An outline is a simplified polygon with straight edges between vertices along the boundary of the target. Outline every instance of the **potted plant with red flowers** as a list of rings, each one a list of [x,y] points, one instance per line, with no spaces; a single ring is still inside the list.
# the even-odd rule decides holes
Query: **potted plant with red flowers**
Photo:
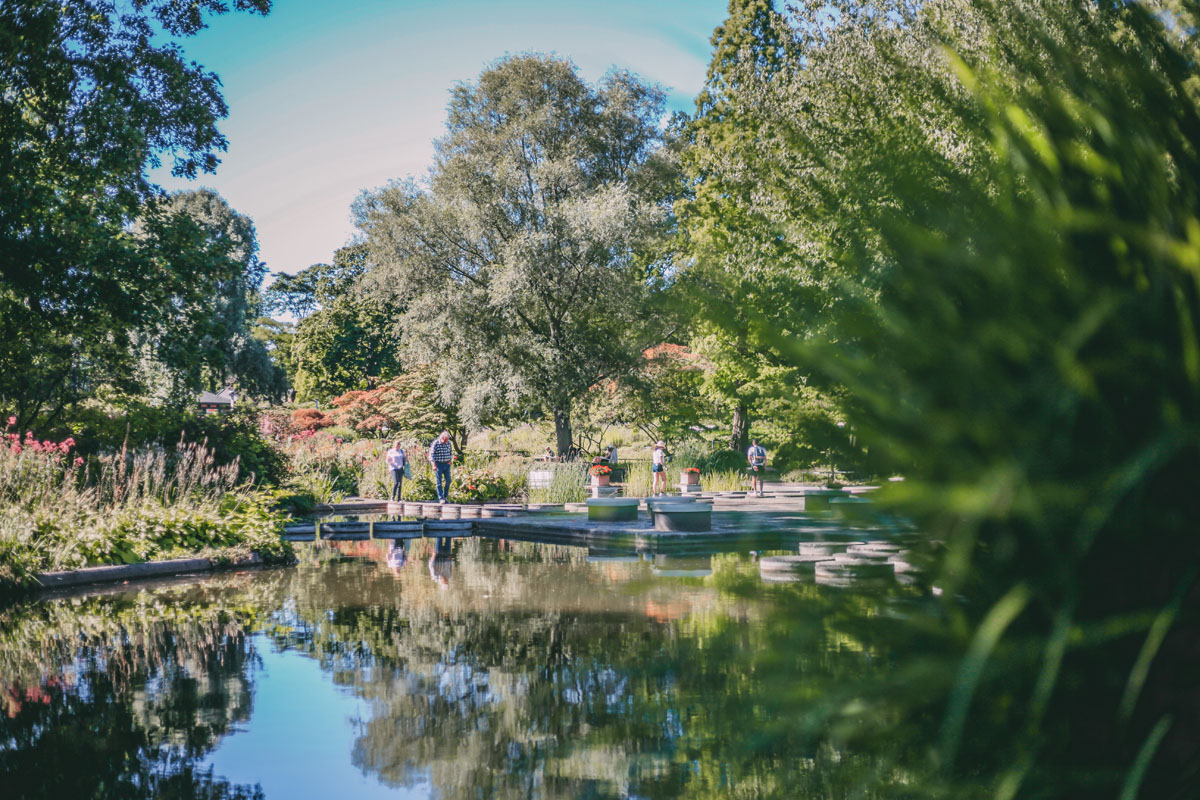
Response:
[[[700,472],[699,468],[693,467],[688,467],[681,471],[682,482],[688,485],[697,485],[699,482],[699,476]]]
[[[606,486],[610,485],[610,478],[612,470],[608,465],[594,465],[590,468],[591,482],[592,486]]]

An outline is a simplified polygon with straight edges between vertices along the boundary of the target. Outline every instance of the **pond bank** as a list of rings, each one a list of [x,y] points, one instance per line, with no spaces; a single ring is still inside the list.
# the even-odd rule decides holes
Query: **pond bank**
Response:
[[[146,562],[137,564],[96,566],[72,570],[39,573],[35,575],[36,586],[32,587],[35,591],[42,591],[70,587],[148,579],[264,566],[269,563],[256,553],[247,557],[233,560],[205,558],[188,558]]]

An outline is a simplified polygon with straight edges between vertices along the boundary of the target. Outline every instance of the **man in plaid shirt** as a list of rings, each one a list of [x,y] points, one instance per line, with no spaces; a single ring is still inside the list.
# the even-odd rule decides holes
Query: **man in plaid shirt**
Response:
[[[450,484],[450,468],[453,457],[453,451],[448,431],[444,429],[436,440],[431,444],[428,456],[436,471],[436,487],[439,504],[447,501]]]

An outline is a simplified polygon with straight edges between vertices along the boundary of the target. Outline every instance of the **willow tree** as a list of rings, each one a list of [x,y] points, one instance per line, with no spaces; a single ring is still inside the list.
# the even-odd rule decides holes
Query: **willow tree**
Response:
[[[571,401],[601,379],[629,368],[655,333],[646,320],[646,302],[661,281],[662,265],[651,255],[668,218],[662,196],[674,184],[661,147],[664,93],[627,72],[614,71],[593,87],[581,79],[572,63],[546,56],[526,55],[498,61],[474,82],[459,85],[451,92],[445,136],[435,143],[435,161],[426,182],[398,182],[360,199],[355,212],[374,266],[368,277],[368,288],[407,310],[398,320],[405,360],[435,365],[443,398],[457,403],[467,421],[480,421],[502,406],[552,415],[559,452],[571,446]]]

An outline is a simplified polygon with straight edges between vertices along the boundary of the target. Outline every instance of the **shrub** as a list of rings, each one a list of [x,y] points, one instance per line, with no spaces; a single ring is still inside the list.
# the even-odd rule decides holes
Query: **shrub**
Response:
[[[193,555],[227,558],[256,552],[269,559],[286,558],[291,550],[280,538],[283,515],[269,509],[272,494],[250,488],[240,480],[238,464],[219,465],[209,449],[189,443],[170,451],[160,448],[95,456],[88,462],[72,454],[69,439],[59,443],[39,442],[34,449],[27,440],[8,439],[0,449],[0,590],[10,590],[31,581],[34,572]]]
[[[695,465],[704,474],[719,472],[742,471],[747,467],[748,462],[745,454],[737,451],[725,449],[712,452],[698,459]]]
[[[317,409],[301,408],[292,412],[291,417],[292,428],[297,432],[302,431],[314,431],[333,426],[335,422],[333,417]]]

